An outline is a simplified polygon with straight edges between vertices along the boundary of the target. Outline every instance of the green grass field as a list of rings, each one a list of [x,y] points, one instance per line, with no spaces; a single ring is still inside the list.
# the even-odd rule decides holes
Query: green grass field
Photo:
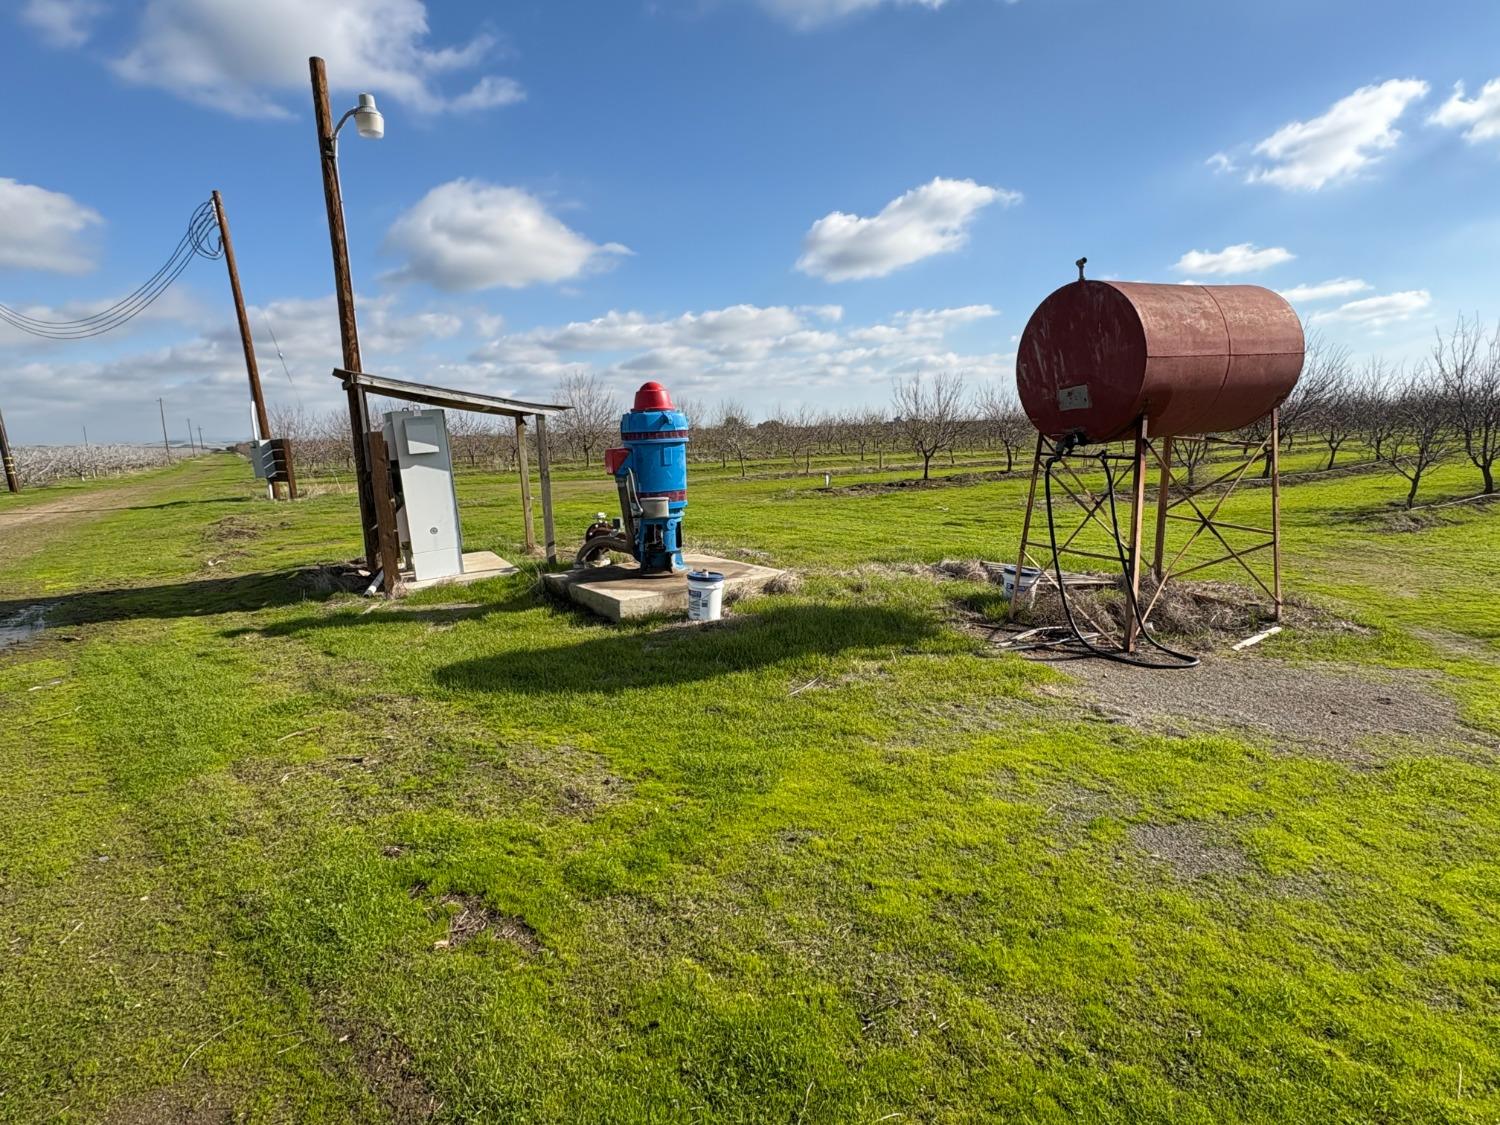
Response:
[[[739,603],[724,626],[608,625],[545,601],[532,573],[380,603],[327,592],[301,569],[357,553],[353,497],[330,486],[294,505],[265,503],[242,460],[222,455],[108,483],[1,497],[0,618],[46,600],[51,628],[0,658],[0,1121],[1054,1122],[1493,1122],[1500,1112],[1500,509],[1467,505],[1401,525],[1389,515],[1403,483],[1380,471],[1305,477],[1284,489],[1287,588],[1356,628],[1287,632],[1236,658],[1247,676],[1341,670],[1444,700],[1462,723],[1443,738],[1395,730],[1337,754],[1206,720],[1173,729],[1130,723],[1081,704],[1071,670],[1001,653],[959,618],[996,609],[995,588],[926,574],[907,564],[1013,556],[1026,484],[1023,475],[928,489],[823,493],[814,477],[694,468],[688,540],[800,571],[798,590]],[[475,472],[460,479],[467,546],[521,558],[515,478]],[[559,541],[567,551],[614,490],[596,474],[568,471],[557,480]],[[1473,490],[1457,464],[1423,485],[1428,500]],[[1225,511],[1253,520],[1266,495],[1251,489]],[[883,479],[845,464],[835,485]],[[1318,468],[1311,448],[1287,467]]]

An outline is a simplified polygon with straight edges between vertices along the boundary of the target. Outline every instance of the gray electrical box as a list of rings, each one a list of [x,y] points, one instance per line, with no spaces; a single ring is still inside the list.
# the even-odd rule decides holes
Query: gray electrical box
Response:
[[[398,533],[401,551],[416,580],[447,578],[463,573],[462,542],[445,415],[441,409],[397,410],[385,414],[383,434],[390,460],[390,468],[396,499]]]
[[[255,477],[259,479],[269,479],[273,476],[275,471],[273,446],[271,441],[267,439],[252,441],[250,448],[250,459]]]

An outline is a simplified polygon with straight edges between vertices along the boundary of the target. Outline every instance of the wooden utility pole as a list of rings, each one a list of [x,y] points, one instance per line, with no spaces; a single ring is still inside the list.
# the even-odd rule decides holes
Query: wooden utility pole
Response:
[[[190,449],[195,456],[198,451],[194,439],[194,430],[190,416],[187,420],[188,433],[190,445]]]
[[[159,397],[158,402],[161,420],[164,450],[168,461],[172,460],[167,428],[165,420],[163,400]]]
[[[344,371],[362,372],[352,284],[337,163],[337,153],[324,60],[312,56],[309,60],[312,91],[331,246]],[[372,575],[379,567],[379,546],[367,440],[368,424],[364,390],[356,385],[346,386],[351,430],[353,461],[359,499],[364,548],[368,566]]]
[[[17,493],[21,491],[19,479],[4,423],[3,414],[0,414],[0,462],[3,462],[3,469],[8,490],[12,493]]]
[[[221,194],[218,190],[213,190],[212,199],[220,233],[250,387],[260,438],[271,439],[271,433],[248,318],[237,267],[237,262]]]
[[[198,444],[200,452],[205,449],[201,426],[197,427],[198,439]]]

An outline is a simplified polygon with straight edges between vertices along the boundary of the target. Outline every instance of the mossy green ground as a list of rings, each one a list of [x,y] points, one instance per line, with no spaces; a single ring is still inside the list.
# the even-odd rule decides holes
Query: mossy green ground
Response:
[[[610,626],[545,602],[528,574],[380,605],[307,587],[292,571],[354,554],[352,497],[330,490],[291,506],[264,503],[240,460],[218,456],[103,486],[0,498],[0,515],[67,497],[75,512],[0,530],[0,614],[38,597],[53,601],[49,633],[0,657],[0,1120],[446,1121],[1493,1121],[1500,1117],[1500,778],[1488,750],[1391,740],[1359,767],[1228,733],[1166,738],[1099,720],[1044,689],[1062,673],[995,652],[953,625],[955,603],[983,604],[986,588],[870,564],[1012,555],[1025,478],[917,490],[823,494],[820,477],[739,480],[735,471],[695,470],[689,540],[754,551],[808,576],[800,591],[743,602],[723,627]],[[1429,527],[1393,533],[1379,521],[1399,483],[1378,472],[1301,481],[1286,488],[1287,586],[1370,628],[1333,638],[1284,633],[1248,659],[1368,663],[1427,669],[1480,732],[1500,733],[1500,511],[1454,508]],[[467,543],[519,558],[515,479],[475,473],[460,482]],[[1153,860],[1135,841],[1152,825],[1192,830],[1236,862],[1194,875]],[[611,491],[590,473],[559,480],[559,539],[569,545]],[[488,930],[449,945],[456,918],[487,910]],[[1457,466],[1434,476],[1432,496],[1466,490]],[[1229,509],[1251,520],[1265,495],[1248,492]]]

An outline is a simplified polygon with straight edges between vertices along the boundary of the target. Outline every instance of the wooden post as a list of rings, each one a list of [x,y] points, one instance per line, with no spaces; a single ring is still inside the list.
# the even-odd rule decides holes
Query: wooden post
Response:
[[[1281,559],[1279,466],[1279,406],[1271,412],[1271,424],[1269,458],[1271,474],[1272,526],[1274,620],[1280,622],[1283,606]]]
[[[280,479],[287,485],[288,499],[293,500],[299,498],[291,443],[290,439],[284,438],[272,439],[274,454],[273,464]]]
[[[344,371],[362,372],[345,227],[337,164],[337,155],[324,61],[317,56],[309,59],[314,107],[332,255]],[[379,564],[376,522],[366,435],[369,431],[364,390],[357,385],[346,381],[354,466],[367,564],[373,574]]]
[[[1143,520],[1147,469],[1148,433],[1146,418],[1143,414],[1139,421],[1135,442],[1131,527],[1129,584],[1131,605],[1126,627],[1124,650],[1134,654],[1140,626],[1138,622]]]
[[[539,468],[545,556],[549,563],[557,563],[557,554],[547,438],[546,418],[542,415],[536,415],[536,424],[538,463]]]
[[[369,461],[375,469],[371,476],[373,506],[375,510],[378,568],[381,575],[381,589],[388,598],[394,593],[399,576],[399,548],[396,516],[390,484],[390,474],[387,449],[381,431],[371,431],[367,437]]]
[[[1026,506],[1023,518],[1023,523],[1013,585],[1007,613],[1007,620],[1013,620],[1022,584],[1022,575],[1025,565],[1030,528],[1041,466],[1045,437],[1038,433]]]
[[[221,194],[218,190],[213,190],[212,199],[219,228],[248,378],[257,421],[262,439],[271,439],[271,434],[246,307],[244,302],[235,253]]]
[[[12,493],[19,493],[21,489],[19,479],[7,433],[4,425],[3,414],[0,414],[0,463],[3,463],[3,469],[8,490]]]
[[[159,397],[158,402],[162,428],[164,450],[168,461],[172,460],[167,428],[165,420],[163,399]]]
[[[1170,505],[1171,469],[1173,450],[1173,438],[1167,437],[1161,441],[1161,473],[1158,494],[1154,551],[1153,572],[1159,584],[1163,579],[1163,567],[1167,520]]]
[[[515,419],[518,461],[524,525],[524,548],[528,554],[534,552],[536,547],[533,520],[529,472],[525,416],[517,415]]]

